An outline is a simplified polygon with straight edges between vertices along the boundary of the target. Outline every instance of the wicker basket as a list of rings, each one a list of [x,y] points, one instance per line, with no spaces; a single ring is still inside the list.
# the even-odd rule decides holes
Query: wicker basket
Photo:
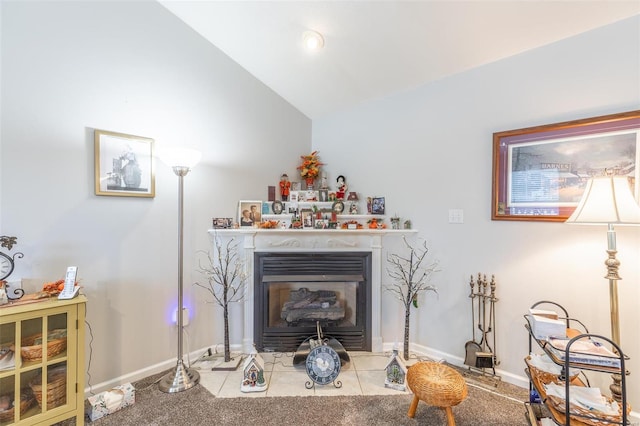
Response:
[[[545,371],[540,369],[536,367],[531,364],[531,358],[532,357],[528,356],[525,358],[525,362],[529,370],[532,380],[544,385],[551,383],[559,385],[563,385],[565,383],[557,374]],[[571,376],[570,381],[573,382],[578,376],[580,372],[576,372]],[[571,368],[572,373],[575,371]]]
[[[20,405],[20,413],[22,417],[27,411],[30,408],[34,405],[35,399],[33,395],[29,389],[23,389],[21,396]],[[0,411],[0,422],[14,422],[14,415],[15,407],[12,407],[6,410]]]
[[[34,335],[26,337],[22,340],[21,351],[22,359],[25,361],[40,361],[42,358],[42,344],[34,344],[38,339],[41,343],[42,334],[39,333]],[[47,341],[47,353],[48,359],[66,350],[67,342],[66,336],[64,337],[51,339]],[[59,334],[64,330],[54,330],[50,333]]]
[[[621,404],[618,404],[619,411],[617,415],[607,415],[603,413],[591,410],[570,403],[569,410],[571,418],[587,425],[598,426],[611,425],[612,423],[616,423],[620,424],[622,420],[622,413]],[[565,399],[550,395],[546,397],[551,406],[561,414],[565,414]],[[627,402],[627,416],[631,411],[631,406]],[[610,403],[614,400],[607,396],[607,401]]]
[[[59,366],[49,370],[47,376],[47,410],[66,404],[66,385],[67,371],[66,366]],[[38,376],[36,379],[32,380],[29,384],[39,405],[42,407],[42,377]]]

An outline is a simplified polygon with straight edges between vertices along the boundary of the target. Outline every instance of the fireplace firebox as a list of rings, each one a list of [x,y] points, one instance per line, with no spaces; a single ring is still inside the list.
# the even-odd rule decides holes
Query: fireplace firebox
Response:
[[[372,263],[371,252],[348,251],[342,252],[254,252],[254,341],[258,351],[294,352],[305,339],[316,334],[317,324],[321,325],[324,334],[338,340],[346,350],[371,351],[371,308],[372,304],[371,277]]]

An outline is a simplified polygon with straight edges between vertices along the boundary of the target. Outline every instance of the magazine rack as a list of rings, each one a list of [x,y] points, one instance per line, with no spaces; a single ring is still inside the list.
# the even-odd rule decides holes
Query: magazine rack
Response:
[[[532,353],[534,341],[551,360],[561,367],[561,373],[554,382],[565,386],[565,396],[564,402],[552,397],[547,397],[544,387],[544,383],[532,368],[527,364],[525,371],[530,380],[530,389],[536,389],[551,418],[556,424],[563,425],[591,426],[604,424],[619,425],[627,425],[629,409],[626,392],[626,376],[625,361],[629,358],[623,354],[620,347],[607,337],[589,333],[586,327],[578,320],[570,318],[565,308],[554,302],[542,301],[532,305],[532,309],[542,304],[551,304],[558,308],[564,313],[564,317],[558,318],[566,321],[569,338],[563,351],[556,350],[548,340],[536,338],[532,330],[530,315],[525,315],[526,322],[525,327],[529,333],[529,353]],[[570,404],[570,385],[576,386],[589,386],[588,379],[586,383],[579,378],[567,379],[567,373],[575,369],[620,375],[621,379],[621,410],[618,416],[600,415],[588,410],[583,411]],[[583,356],[571,349],[578,343],[586,340],[600,345],[605,344],[613,348],[614,357],[606,356]],[[532,425],[538,424],[531,417],[531,412],[526,417]],[[578,324],[582,331],[572,328],[573,324]],[[531,404],[527,404],[527,408],[531,408]]]

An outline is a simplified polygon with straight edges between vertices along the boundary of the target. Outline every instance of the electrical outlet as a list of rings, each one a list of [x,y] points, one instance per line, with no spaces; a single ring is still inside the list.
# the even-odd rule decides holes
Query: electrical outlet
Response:
[[[183,321],[182,319],[183,325],[184,326],[188,326],[189,324],[189,312],[188,308],[184,307],[182,311],[183,315]]]
[[[189,325],[189,312],[188,308],[184,307],[183,306],[182,313],[182,326],[184,327]],[[177,311],[175,311],[173,318],[174,323],[177,327],[178,323]]]

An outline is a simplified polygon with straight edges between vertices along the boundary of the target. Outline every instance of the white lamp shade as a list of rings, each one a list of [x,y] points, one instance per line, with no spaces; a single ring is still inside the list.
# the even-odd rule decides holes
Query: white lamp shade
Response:
[[[628,179],[622,176],[604,176],[590,179],[587,184],[581,201],[566,223],[579,224],[618,224],[623,225],[640,224],[640,207],[635,200],[631,191]]]
[[[159,147],[156,151],[159,158],[166,164],[171,167],[185,167],[191,169],[199,162],[202,156],[201,152],[189,148],[175,147]]]

